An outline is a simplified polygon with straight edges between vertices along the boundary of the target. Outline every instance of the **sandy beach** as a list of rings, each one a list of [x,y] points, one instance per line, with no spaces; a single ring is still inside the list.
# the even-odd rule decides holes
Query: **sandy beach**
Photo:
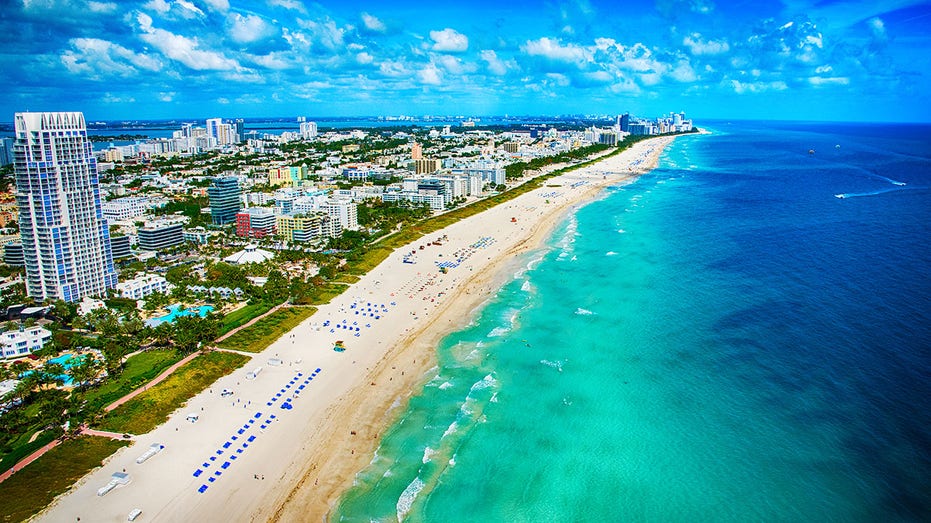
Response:
[[[637,143],[626,151],[587,167],[554,178],[538,189],[402,247],[345,292],[240,369],[216,383],[173,414],[167,422],[112,456],[102,467],[89,474],[36,518],[48,521],[125,521],[131,510],[142,509],[141,521],[322,521],[358,472],[371,460],[380,435],[422,382],[432,377],[436,346],[442,337],[468,323],[477,309],[526,262],[521,254],[540,247],[562,217],[572,209],[593,200],[604,186],[627,183],[655,166],[663,149],[674,137],[658,137]],[[98,490],[109,482],[113,473],[126,471],[131,480],[98,497]],[[155,443],[165,448],[141,463],[136,462]],[[333,350],[340,340],[346,351]]]

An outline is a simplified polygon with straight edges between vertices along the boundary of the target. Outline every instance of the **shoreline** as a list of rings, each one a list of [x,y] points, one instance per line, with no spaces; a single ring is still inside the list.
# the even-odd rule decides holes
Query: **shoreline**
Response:
[[[315,453],[309,462],[311,468],[305,472],[271,516],[271,520],[290,520],[307,514],[310,519],[328,520],[343,494],[352,486],[356,474],[363,470],[380,444],[379,435],[397,421],[397,415],[406,410],[408,400],[432,378],[431,371],[437,366],[436,348],[444,337],[467,326],[495,293],[483,294],[476,292],[487,288],[496,289],[511,279],[514,273],[524,262],[522,255],[540,248],[562,220],[572,212],[595,201],[595,196],[608,186],[629,184],[656,167],[663,150],[676,137],[668,137],[651,154],[644,166],[624,177],[607,179],[591,185],[589,189],[575,198],[561,204],[535,222],[529,235],[510,250],[491,262],[487,268],[490,275],[478,275],[463,283],[444,309],[438,310],[438,317],[404,340],[402,344],[414,344],[414,340],[421,337],[416,347],[394,354],[386,354],[386,362],[374,373],[373,380],[381,378],[402,359],[410,359],[415,365],[417,354],[421,359],[410,379],[396,383],[396,394],[378,395],[365,394],[365,387],[352,391],[352,395],[359,394],[358,398],[345,398],[349,406],[356,407],[356,415],[348,420],[338,420],[348,412],[334,412],[334,432],[356,431],[360,442],[368,442],[357,457],[346,444],[340,448],[339,459],[335,453],[318,468],[322,452]],[[318,478],[328,475],[339,478],[321,483]],[[377,418],[381,411],[392,415],[382,419]],[[598,163],[582,170],[598,168]],[[362,426],[362,432],[355,428],[356,424]],[[455,321],[447,316],[457,315]]]
[[[350,288],[238,370],[220,380],[173,413],[167,422],[139,438],[137,444],[119,451],[34,519],[53,521],[113,521],[137,507],[154,520],[325,520],[380,444],[379,435],[390,427],[436,366],[436,347],[445,336],[467,325],[503,282],[508,281],[525,253],[539,248],[570,210],[589,203],[608,185],[628,184],[655,167],[663,150],[677,136],[663,136],[641,141],[617,155],[550,179],[541,187],[433,233],[395,251]],[[133,476],[131,482],[99,498],[95,492],[121,467]],[[134,459],[153,443],[165,444],[165,451],[140,466]],[[195,424],[184,419],[191,411],[203,413]],[[345,341],[346,352],[333,352],[335,341]],[[222,388],[235,390],[234,397],[220,397]],[[247,374],[261,366],[264,371],[252,380]],[[450,263],[447,273],[438,270],[437,263]],[[415,265],[403,260],[405,254],[416,260]],[[438,245],[431,242],[445,236],[449,237]]]

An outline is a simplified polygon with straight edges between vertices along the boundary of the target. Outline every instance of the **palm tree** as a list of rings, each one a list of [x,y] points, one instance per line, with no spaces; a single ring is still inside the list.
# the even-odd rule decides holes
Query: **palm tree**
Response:
[[[85,390],[90,383],[98,374],[100,369],[100,365],[98,361],[88,355],[82,357],[80,362],[67,370],[68,375],[72,380],[73,384],[81,390]]]

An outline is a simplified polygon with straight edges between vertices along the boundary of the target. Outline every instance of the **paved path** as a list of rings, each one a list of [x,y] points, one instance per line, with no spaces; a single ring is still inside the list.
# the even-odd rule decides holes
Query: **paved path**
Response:
[[[219,343],[243,329],[250,326],[264,318],[272,314],[277,311],[283,307],[288,306],[286,302],[274,307],[265,313],[234,329],[216,339],[214,343]]]
[[[124,437],[123,433],[118,433],[107,431],[97,430],[88,428],[86,425],[81,427],[81,434],[103,437],[119,440],[134,440],[136,436],[128,435],[131,437]]]
[[[130,400],[165,379],[178,368],[190,361],[200,354],[200,351],[195,351],[174,364],[150,382],[138,388],[112,403],[104,408],[105,412],[109,412]]]
[[[10,469],[0,475],[0,484],[14,474],[16,471],[20,470],[40,457],[49,450],[58,445],[61,441],[60,439],[56,439],[37,450],[22,460],[18,462]]]

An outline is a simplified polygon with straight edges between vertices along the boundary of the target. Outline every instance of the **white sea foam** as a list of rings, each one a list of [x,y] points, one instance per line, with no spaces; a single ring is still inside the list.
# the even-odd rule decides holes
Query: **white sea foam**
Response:
[[[540,360],[540,363],[555,369],[561,373],[563,369],[563,360],[552,361],[543,359],[545,360]]]
[[[576,315],[593,315],[596,314],[592,311],[582,308],[578,308],[575,312]]]
[[[498,403],[497,392],[494,392],[492,396],[489,401],[491,403]]]
[[[497,380],[490,374],[487,374],[483,379],[478,381],[474,383],[470,389],[470,397],[472,392],[489,388],[494,386],[497,384]]]
[[[425,486],[425,483],[417,476],[405,489],[400,496],[396,505],[398,523],[401,523],[406,515],[408,514],[417,496]]]
[[[438,388],[441,390],[445,390],[453,386],[449,381],[444,381]]]
[[[454,433],[458,429],[458,425],[456,421],[453,421],[444,432],[442,438],[444,438]]]
[[[622,234],[626,233],[626,230],[622,229],[618,229],[618,233]]]
[[[492,331],[488,333],[486,337],[499,337],[504,335],[510,332],[510,327],[498,326],[500,327],[495,327]]]
[[[435,455],[437,451],[428,446],[426,447],[425,447],[422,459],[422,463],[425,464],[429,462],[433,455]]]
[[[531,292],[533,289],[533,287],[529,280],[525,280],[521,287],[521,290],[525,292]]]
[[[454,467],[456,464],[456,455],[454,454],[452,458],[450,458],[449,463],[448,461],[450,467]]]
[[[606,254],[606,256],[616,256],[618,253],[614,251],[608,251]]]

